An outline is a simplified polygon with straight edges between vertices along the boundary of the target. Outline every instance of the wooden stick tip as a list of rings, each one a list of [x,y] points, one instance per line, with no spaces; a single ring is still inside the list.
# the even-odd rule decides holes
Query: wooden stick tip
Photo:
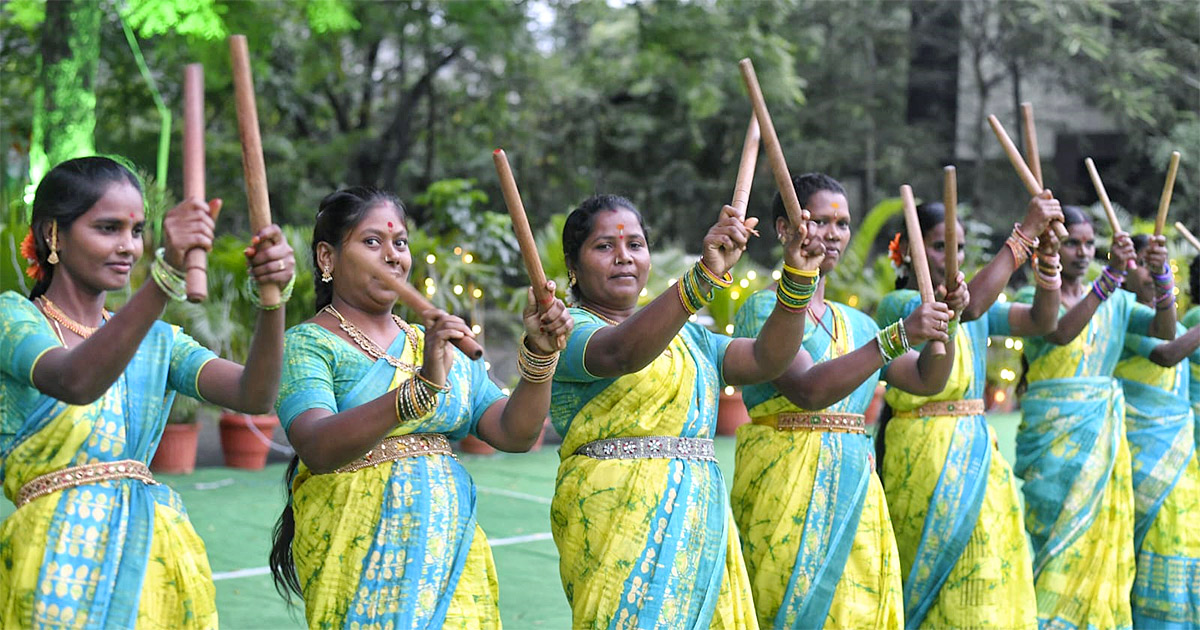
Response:
[[[947,173],[953,173],[956,171],[956,167],[953,165],[948,165],[944,167],[944,172]]]

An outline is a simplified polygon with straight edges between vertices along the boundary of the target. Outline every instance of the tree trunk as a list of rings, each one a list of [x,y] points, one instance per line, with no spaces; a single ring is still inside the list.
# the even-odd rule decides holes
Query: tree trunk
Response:
[[[64,160],[94,154],[95,100],[94,83],[99,55],[101,4],[90,0],[62,0],[47,3],[41,42],[41,77],[38,93],[35,97],[31,149],[31,184],[35,186],[48,169]]]

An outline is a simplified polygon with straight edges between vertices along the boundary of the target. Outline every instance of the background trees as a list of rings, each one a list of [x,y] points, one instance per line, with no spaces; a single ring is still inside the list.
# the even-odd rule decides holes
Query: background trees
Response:
[[[237,203],[243,198],[225,38],[232,31],[249,35],[274,209],[281,221],[305,225],[321,196],[338,185],[365,183],[390,188],[411,202],[441,179],[471,179],[491,200],[484,209],[502,211],[488,153],[498,145],[508,149],[535,223],[599,190],[625,193],[647,211],[657,238],[691,244],[728,196],[749,108],[736,69],[737,58],[753,57],[794,172],[824,170],[848,182],[856,209],[871,208],[905,182],[936,195],[940,165],[958,160],[961,193],[990,223],[1005,225],[1023,210],[1023,194],[981,124],[983,115],[1018,102],[1085,104],[1097,128],[1072,129],[1073,121],[1039,117],[1039,133],[1056,133],[1057,143],[1042,147],[1047,180],[1062,196],[1086,203],[1094,198],[1078,164],[1081,154],[1096,154],[1114,197],[1139,214],[1152,213],[1168,151],[1175,147],[1185,152],[1174,205],[1179,216],[1196,209],[1200,169],[1200,13],[1188,2],[1084,0],[1056,3],[1016,0],[827,2],[816,0],[606,2],[602,0],[353,2],[349,0],[281,0],[273,2],[146,0],[51,2],[12,0],[1,9],[0,48],[4,202],[9,206],[43,167],[77,151],[124,154],[149,173],[158,161],[161,121],[155,98],[176,112],[183,64],[200,60],[207,69],[209,192]],[[767,216],[774,185],[762,168],[750,211]],[[174,122],[166,186],[178,190],[178,124]],[[227,212],[222,226],[244,231],[245,213]],[[428,205],[413,202],[409,211],[426,224]],[[766,257],[770,244],[760,244],[753,253]]]

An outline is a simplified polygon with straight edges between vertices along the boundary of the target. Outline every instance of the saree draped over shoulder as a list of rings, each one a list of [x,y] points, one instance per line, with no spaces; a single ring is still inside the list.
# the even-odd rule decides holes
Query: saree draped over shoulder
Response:
[[[1200,352],[1194,352],[1188,357],[1189,379],[1188,396],[1193,412],[1195,422],[1194,429],[1197,446],[1200,450]],[[1181,318],[1180,322],[1187,330],[1200,325],[1200,306],[1194,306]]]
[[[1043,628],[1129,628],[1131,624],[1130,594],[1134,576],[1134,502],[1129,449],[1125,429],[1125,405],[1123,391],[1113,375],[1127,332],[1147,333],[1154,312],[1138,304],[1131,293],[1119,289],[1101,305],[1079,335],[1067,345],[1056,346],[1037,336],[1025,342],[1028,388],[1020,403],[1024,419],[1018,433],[1015,473],[1024,480],[1026,527],[1032,541],[1039,622]],[[1018,301],[1032,302],[1033,290],[1019,292]]]
[[[380,628],[415,629],[500,627],[497,581],[490,548],[476,521],[476,492],[473,480],[453,455],[433,453],[396,459],[346,472],[314,474],[301,462],[292,484],[295,527],[292,551],[305,603],[305,614],[310,628]],[[333,333],[307,322],[287,331],[285,359],[278,409],[285,430],[300,413],[319,408],[338,413],[378,398],[412,376],[413,370],[393,367],[383,359],[373,361]],[[483,412],[503,395],[489,379],[482,361],[473,361],[458,353],[446,380],[451,390],[440,396],[437,410],[421,420],[398,425],[388,437],[410,434],[443,434],[453,441],[473,432]],[[405,363],[418,365],[423,354],[423,332],[417,328],[415,349],[400,333],[387,352]]]
[[[215,592],[203,543],[192,527],[178,495],[168,487],[127,477],[72,486],[35,497],[22,505],[0,524],[0,628],[178,628],[193,629],[217,627]],[[41,394],[32,383],[33,368],[46,351],[62,345],[34,303],[11,291],[0,295],[0,475],[6,497],[17,503],[20,489],[36,477],[74,466],[131,460],[145,465],[154,454],[176,392],[198,398],[196,382],[202,366],[216,356],[175,327],[156,321],[119,379],[97,400],[87,405],[70,405]]]
[[[570,309],[576,324],[559,362],[553,386],[551,419],[564,439],[551,512],[552,533],[559,552],[562,585],[573,612],[574,629],[622,628],[696,630],[707,628],[758,628],[736,531],[732,526],[725,482],[715,460],[676,457],[602,458],[575,453],[581,447],[596,440],[660,436],[711,439],[714,433],[722,362],[730,339],[688,322],[661,355],[640,371],[615,378],[597,378],[587,371],[583,358],[590,338],[606,324],[587,310]]]
[[[743,397],[753,422],[738,428],[732,506],[739,528],[761,626],[779,628],[901,628],[903,611],[900,563],[882,485],[874,470],[874,448],[866,434],[815,430],[779,430],[769,421],[778,414],[803,412],[769,384],[744,387]],[[879,329],[867,315],[844,305],[828,302],[821,324],[807,323],[803,347],[817,363],[839,357],[872,340]],[[735,336],[757,336],[777,300],[773,291],[762,291],[750,297],[736,316]],[[872,399],[880,375],[876,372],[847,397],[821,412],[863,414]]]
[[[918,413],[928,403],[977,403],[981,412],[986,380],[987,337],[1008,334],[1008,304],[997,303],[980,319],[960,324],[955,339],[955,363],[945,389],[934,396],[918,396],[890,386],[885,397],[894,414],[886,426],[882,476],[900,556],[904,580],[905,622],[907,628],[1037,630],[1037,614],[1031,563],[1013,472],[997,447],[995,435],[982,413]],[[885,295],[875,315],[881,327],[909,316],[922,303],[917,291],[901,290]]]
[[[1125,351],[1115,373],[1124,388],[1126,407],[1126,429],[1132,460],[1135,513],[1134,542],[1137,555],[1137,568],[1132,595],[1133,626],[1139,628],[1200,629],[1200,469],[1195,452],[1194,417],[1188,398],[1189,366],[1184,362],[1168,369],[1149,361],[1150,352],[1163,341],[1131,333],[1126,339]],[[1181,324],[1177,335],[1186,331]]]

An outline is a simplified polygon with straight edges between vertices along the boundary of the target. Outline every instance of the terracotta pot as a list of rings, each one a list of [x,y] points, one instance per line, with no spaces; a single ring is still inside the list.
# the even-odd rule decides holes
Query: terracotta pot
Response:
[[[872,400],[869,404],[864,414],[864,418],[865,426],[869,429],[877,424],[883,409],[885,401],[886,386],[880,383],[877,383]]]
[[[735,435],[737,428],[751,421],[744,403],[741,389],[735,389],[732,394],[727,394],[724,390],[720,393],[716,434],[721,435]]]
[[[156,473],[173,474],[190,474],[194,472],[197,455],[198,437],[200,426],[197,422],[166,424],[157,449],[150,463],[151,470]]]
[[[496,454],[496,449],[474,435],[468,435],[458,442],[458,450],[464,453],[480,455]]]
[[[271,437],[279,422],[275,415],[266,415],[256,416],[226,411],[220,415],[220,439],[227,467],[252,470],[258,470],[264,468],[271,443]]]

